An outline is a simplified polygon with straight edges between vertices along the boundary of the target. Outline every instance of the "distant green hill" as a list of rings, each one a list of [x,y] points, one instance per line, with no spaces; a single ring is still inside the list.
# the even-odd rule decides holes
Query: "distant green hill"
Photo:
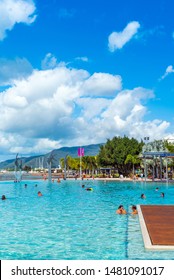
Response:
[[[47,154],[43,155],[34,156],[28,157],[22,157],[22,165],[25,166],[25,165],[30,166],[33,168],[38,168],[42,166],[45,168],[47,168],[47,160],[51,153],[53,153],[52,154],[54,158],[54,162],[52,165],[52,167],[56,167],[59,165],[60,159],[66,157],[64,156],[69,155],[72,157],[78,157],[77,153],[79,146],[74,146],[76,147],[63,147],[59,149],[56,149]],[[86,156],[94,156],[98,154],[99,150],[101,144],[93,144],[91,145],[83,146],[85,153]],[[0,169],[3,169],[14,168],[14,165],[15,159],[11,159],[1,162],[0,163]]]

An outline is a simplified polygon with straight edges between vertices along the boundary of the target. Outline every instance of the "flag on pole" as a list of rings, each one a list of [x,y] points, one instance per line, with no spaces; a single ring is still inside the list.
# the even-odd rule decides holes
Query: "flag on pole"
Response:
[[[81,156],[79,157],[84,156],[84,148],[78,148],[78,156]]]

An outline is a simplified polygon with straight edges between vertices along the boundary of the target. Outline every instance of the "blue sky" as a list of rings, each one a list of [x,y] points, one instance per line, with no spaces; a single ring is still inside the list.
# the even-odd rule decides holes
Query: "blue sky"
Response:
[[[139,140],[148,135],[151,139],[174,138],[174,116],[173,112],[174,78],[174,26],[173,19],[174,3],[170,0],[159,0],[157,5],[156,1],[126,0],[109,0],[105,1],[93,0],[84,1],[76,0],[72,1],[44,0],[0,0],[0,122],[0,160],[12,157],[17,153],[24,155],[46,153],[53,149],[65,146],[83,145],[95,143],[102,143],[116,135],[134,137]]]

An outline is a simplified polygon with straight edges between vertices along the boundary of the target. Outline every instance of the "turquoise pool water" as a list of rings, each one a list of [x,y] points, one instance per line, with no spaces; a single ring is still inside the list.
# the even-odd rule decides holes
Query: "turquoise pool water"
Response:
[[[63,181],[59,184],[40,181],[26,181],[21,183],[5,182],[0,182],[0,195],[5,194],[8,199],[4,201],[0,200],[1,218],[0,243],[0,259],[37,259],[41,260],[46,259],[94,260],[149,259],[174,259],[174,252],[157,252],[145,251],[139,224],[138,216],[124,215],[116,215],[115,211],[120,204],[123,204],[127,211],[130,212],[130,204],[174,204],[174,185],[168,185],[156,183],[130,182],[114,182],[90,181],[83,181]],[[94,191],[89,192],[82,188],[83,183],[87,187],[92,187]],[[140,199],[141,192],[146,194],[146,200]],[[160,197],[160,192],[165,192],[165,198]],[[38,191],[43,193],[42,197],[37,196]],[[158,185],[159,191],[154,191]],[[23,187],[26,182],[27,188]]]

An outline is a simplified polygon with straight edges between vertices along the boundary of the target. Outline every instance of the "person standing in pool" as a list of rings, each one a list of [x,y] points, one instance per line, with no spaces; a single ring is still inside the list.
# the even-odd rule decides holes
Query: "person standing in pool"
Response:
[[[134,215],[138,214],[137,207],[134,205],[132,205],[131,210],[132,208],[132,213],[130,214]]]
[[[38,190],[38,195],[39,197],[43,196],[41,192],[39,191]]]
[[[117,214],[127,214],[126,210],[124,209],[123,205],[120,205],[116,211]]]
[[[141,194],[141,199],[145,199],[146,198],[145,194]]]

